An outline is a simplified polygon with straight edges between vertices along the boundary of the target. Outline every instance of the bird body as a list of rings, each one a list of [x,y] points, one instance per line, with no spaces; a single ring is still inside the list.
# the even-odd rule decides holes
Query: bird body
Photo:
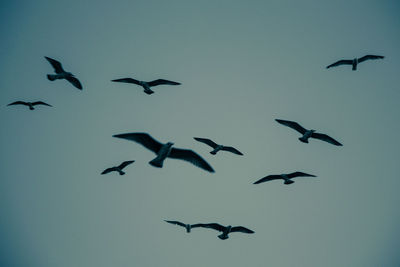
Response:
[[[258,184],[269,181],[280,179],[284,180],[284,184],[291,184],[295,182],[290,179],[292,179],[298,177],[315,177],[317,176],[313,175],[301,172],[295,172],[288,174],[271,175],[265,176],[267,177],[262,178],[252,184]]]
[[[175,145],[171,142],[167,142],[169,143],[164,144],[157,153],[157,157],[150,161],[149,164],[153,165],[153,166],[161,168],[163,165],[163,163],[168,156],[170,155],[172,148],[173,145]]]
[[[222,145],[217,145],[217,147],[215,147],[213,151],[210,152],[211,154],[216,155],[218,151],[222,150],[224,146]]]
[[[101,173],[102,174],[106,174],[111,172],[114,171],[118,172],[120,175],[124,175],[126,173],[123,170],[125,167],[133,163],[134,162],[136,161],[132,160],[130,161],[125,161],[118,166],[113,166],[115,167],[108,168]]]
[[[47,61],[51,64],[54,69],[55,74],[47,74],[47,76],[48,80],[53,81],[59,79],[65,79],[68,81],[77,88],[81,90],[82,90],[82,86],[80,82],[71,72],[67,72],[63,69],[62,64],[58,61],[54,59],[47,57],[45,57]]]
[[[307,130],[303,135],[303,136],[298,139],[302,142],[307,143],[308,143],[308,139],[313,136],[311,135],[316,131],[314,130]]]
[[[223,145],[217,144],[213,141],[209,139],[205,138],[194,137],[195,140],[203,143],[208,145],[214,149],[209,153],[216,155],[218,151],[222,150],[224,151],[228,151],[235,154],[239,155],[243,155],[242,153],[233,147],[229,146],[225,146]]]
[[[202,224],[196,224],[190,225],[192,224],[187,224],[177,221],[170,221],[164,220],[167,222],[171,224],[173,224],[181,226],[185,228],[187,233],[190,233],[192,228],[202,227],[204,225]]]
[[[255,232],[251,230],[242,226],[238,226],[232,227],[231,225],[225,226],[221,225],[217,223],[211,223],[207,224],[202,224],[202,227],[209,228],[222,232],[222,234],[218,235],[218,238],[222,239],[220,240],[225,240],[229,238],[229,234],[235,232],[240,232],[250,234],[254,233]]]
[[[35,109],[34,106],[39,105],[43,105],[52,107],[52,106],[46,103],[41,101],[31,102],[20,101],[16,101],[14,102],[9,104],[6,106],[17,105],[23,105],[28,106],[30,110],[34,110]]]
[[[163,79],[159,79],[148,82],[144,81],[137,80],[132,78],[124,78],[120,79],[111,80],[114,82],[119,82],[135,84],[143,87],[145,93],[149,95],[154,93],[154,91],[149,88],[153,86],[164,85],[179,85],[182,83],[167,80]]]
[[[335,66],[346,65],[352,65],[352,69],[353,71],[357,70],[357,68],[358,64],[367,60],[383,59],[384,57],[385,56],[373,55],[366,55],[366,56],[359,58],[355,58],[351,60],[340,60],[326,67],[326,68],[337,67]]]

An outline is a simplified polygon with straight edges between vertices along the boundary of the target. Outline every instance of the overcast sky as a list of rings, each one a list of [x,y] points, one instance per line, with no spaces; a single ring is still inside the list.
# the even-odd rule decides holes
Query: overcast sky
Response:
[[[309,0],[305,1],[169,0],[124,1],[54,0],[19,1],[3,0],[0,5],[0,89],[0,143],[0,266],[65,267],[82,267],[169,266],[173,267],[240,266],[308,267],[312,266],[393,267],[400,265],[399,195],[400,67],[400,4],[397,0],[333,1]],[[147,164],[155,155],[136,143],[111,137],[125,132],[147,132],[162,142],[173,141],[176,147],[193,149],[205,158],[217,171],[212,174],[183,161],[168,159],[161,170]],[[195,223],[217,222],[226,225],[241,225],[256,231],[252,235],[233,233],[228,240],[220,241],[215,230],[195,229],[188,235],[183,228],[165,223],[164,219]],[[298,121],[305,127],[328,134],[345,145],[338,147],[314,139],[308,144],[301,143],[296,132],[275,122],[275,118]],[[61,61],[65,69],[75,74],[83,84],[82,92],[64,80],[49,82],[45,76],[53,70],[44,55]],[[153,95],[146,95],[139,86],[113,82],[109,80],[127,77],[146,80],[161,78],[182,82],[182,86],[157,86]],[[253,186],[253,182],[269,174],[305,171],[318,178],[299,178],[289,187],[278,180]],[[340,59],[352,59],[366,54],[384,55],[385,59],[361,63],[355,72],[348,65],[327,70],[326,66]],[[211,138],[218,143],[234,146],[245,154],[241,157],[224,151],[212,156],[210,147],[195,141],[193,137]],[[99,175],[105,168],[117,165],[125,160],[135,160],[122,177],[117,174]],[[27,107],[5,105],[16,100],[45,101],[55,107],[42,106],[31,112]]]

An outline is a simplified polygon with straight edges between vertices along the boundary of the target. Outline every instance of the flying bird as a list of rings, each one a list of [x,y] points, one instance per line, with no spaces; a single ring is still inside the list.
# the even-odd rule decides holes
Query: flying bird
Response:
[[[77,88],[81,90],[82,90],[82,86],[80,82],[72,73],[68,72],[67,72],[63,69],[62,64],[58,61],[48,57],[45,57],[52,66],[53,67],[56,74],[47,74],[47,78],[51,81],[53,81],[57,79],[65,79],[75,86]]]
[[[6,106],[17,105],[23,105],[28,106],[30,110],[34,110],[35,109],[34,106],[39,105],[43,105],[52,107],[52,106],[44,102],[40,101],[32,102],[17,101],[12,103],[11,103]]]
[[[208,145],[214,149],[210,152],[210,153],[214,155],[218,153],[217,152],[221,150],[226,151],[239,155],[243,155],[242,153],[233,147],[216,144],[216,143],[209,139],[203,138],[194,137],[194,139],[198,141]]]
[[[284,120],[276,119],[277,122],[281,124],[289,127],[297,131],[303,135],[303,136],[299,138],[300,141],[304,143],[308,143],[308,139],[311,138],[309,137],[319,139],[337,146],[341,146],[343,145],[331,137],[325,134],[318,133],[317,134],[315,130],[308,130],[304,128],[296,122]]]
[[[122,171],[125,167],[133,163],[134,162],[136,161],[132,160],[130,161],[126,161],[122,162],[119,166],[115,166],[110,168],[108,168],[101,173],[102,174],[106,174],[111,172],[114,171],[118,172],[120,175],[124,175],[126,173]]]
[[[147,133],[135,132],[137,133],[129,133],[113,135],[115,137],[129,140],[134,141],[140,144],[157,154],[157,157],[149,162],[152,166],[162,168],[164,160],[168,157],[169,158],[179,159],[187,161],[193,164],[198,167],[210,172],[214,172],[213,168],[200,156],[192,150],[176,148],[173,148],[174,143],[170,142],[163,144],[159,142],[152,137]]]
[[[159,79],[148,82],[144,81],[140,81],[132,78],[124,78],[120,79],[116,79],[111,81],[116,82],[130,83],[142,86],[144,90],[145,93],[149,95],[154,93],[155,92],[151,90],[150,87],[161,85],[179,85],[182,83],[167,80],[163,79]]]
[[[292,172],[294,173],[287,174],[273,175],[269,175],[253,183],[254,184],[259,184],[265,182],[279,179],[283,179],[284,180],[284,184],[291,184],[295,182],[291,180],[292,178],[301,177],[315,177],[317,176],[301,172]]]
[[[358,64],[367,60],[383,59],[384,57],[385,56],[373,55],[366,55],[366,56],[359,58],[355,58],[351,60],[340,60],[326,67],[327,69],[329,68],[338,66],[343,65],[352,65],[352,69],[353,71],[357,70],[357,66]]]
[[[185,228],[187,233],[190,233],[192,228],[203,227],[204,224],[185,224],[181,222],[177,221],[171,221],[165,220],[165,222],[172,224],[181,226]]]
[[[236,232],[240,232],[250,234],[254,233],[255,232],[242,226],[238,226],[232,227],[231,225],[225,226],[223,226],[217,223],[210,223],[208,224],[202,224],[202,227],[214,229],[223,233],[218,236],[218,237],[223,240],[227,239],[229,238],[228,234],[231,233]]]

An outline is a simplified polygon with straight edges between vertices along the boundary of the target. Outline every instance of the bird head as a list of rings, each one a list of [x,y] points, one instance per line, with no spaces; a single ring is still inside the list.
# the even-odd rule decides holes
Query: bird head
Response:
[[[173,142],[169,142],[165,145],[169,145],[167,146],[171,147],[175,144]]]

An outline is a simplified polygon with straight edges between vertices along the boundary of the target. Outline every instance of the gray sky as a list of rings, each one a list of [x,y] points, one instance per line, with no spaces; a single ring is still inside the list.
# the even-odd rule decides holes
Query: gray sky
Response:
[[[400,5],[397,1],[319,1],[190,1],[186,0],[106,1],[3,1],[0,5],[0,71],[1,164],[0,169],[0,266],[68,267],[105,266],[180,267],[229,266],[326,267],[349,266],[354,267],[399,266],[399,177],[398,173],[399,119]],[[183,161],[167,160],[161,170],[147,164],[155,155],[135,143],[114,138],[112,134],[147,131],[162,142],[173,141],[178,147],[195,149],[215,168],[216,174],[210,174]],[[245,226],[256,231],[253,235],[234,233],[227,241],[218,240],[216,230],[198,229],[187,235],[184,229],[165,223],[164,219],[181,220],[188,223],[207,222]],[[327,133],[345,145],[339,148],[313,139],[308,145],[299,142],[297,133],[276,123],[275,118],[299,121],[304,126]],[[48,81],[45,75],[53,70],[42,56],[48,56],[61,61],[65,69],[77,75],[85,88],[82,92],[65,81]],[[124,76],[147,80],[162,78],[183,82],[181,86],[158,86],[152,96],[144,94],[139,86],[109,82]],[[316,174],[319,178],[299,179],[289,187],[277,181],[256,185],[251,183],[266,175],[298,170]],[[343,58],[361,57],[367,53],[385,55],[385,60],[362,63],[355,73],[347,66],[326,70],[325,66]],[[241,157],[229,153],[209,154],[210,148],[193,140],[194,136],[210,138],[221,144],[233,145],[246,155]],[[33,112],[21,107],[5,107],[14,100],[44,100],[55,107],[40,107]],[[101,170],[129,159],[137,161],[127,168],[127,175],[100,175]]]

